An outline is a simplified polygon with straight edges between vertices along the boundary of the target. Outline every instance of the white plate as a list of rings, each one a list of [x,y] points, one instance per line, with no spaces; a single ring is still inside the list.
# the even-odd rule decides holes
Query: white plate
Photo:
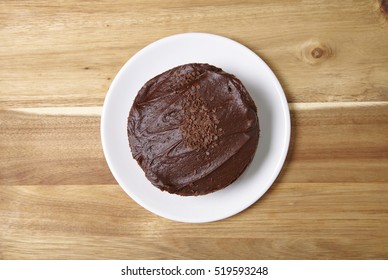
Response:
[[[101,134],[103,150],[110,169],[118,183],[130,197],[143,207],[156,214],[175,221],[198,223],[220,220],[236,214],[250,206],[256,201],[267,191],[274,181],[282,168],[288,150],[290,135],[290,118],[288,106],[282,87],[269,67],[254,53],[244,46],[232,40],[220,36],[203,33],[185,33],[164,38],[145,47],[132,57],[122,68],[113,81],[108,92],[104,103],[101,120]],[[146,178],[143,171],[132,157],[129,147],[127,135],[127,117],[135,96],[145,82],[168,69],[185,63],[209,63],[235,75],[241,80],[256,103],[261,131],[258,148],[253,161],[243,175],[231,185],[224,189],[208,195],[196,197],[183,197],[163,192],[153,186]]]

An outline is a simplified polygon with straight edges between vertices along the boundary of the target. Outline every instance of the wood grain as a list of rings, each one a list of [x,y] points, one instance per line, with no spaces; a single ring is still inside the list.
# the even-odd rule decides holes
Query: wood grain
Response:
[[[277,0],[253,1],[145,1],[54,1],[31,0],[27,1],[0,1],[0,206],[0,259],[388,259],[388,100],[388,15],[379,0],[311,1],[294,0],[286,2]],[[203,224],[178,223],[161,218],[147,211],[130,199],[115,182],[104,159],[100,142],[100,115],[104,97],[113,78],[125,61],[147,44],[168,35],[192,31],[208,32],[226,36],[243,43],[263,58],[277,75],[286,93],[291,110],[292,130],[290,150],[284,168],[269,192],[250,208],[226,220]]]

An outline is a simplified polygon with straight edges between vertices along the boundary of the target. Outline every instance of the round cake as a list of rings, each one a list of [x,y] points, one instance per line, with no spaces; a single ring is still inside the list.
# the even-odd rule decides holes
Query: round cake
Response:
[[[179,66],[169,70],[151,79],[141,88],[136,97],[129,113],[127,130],[129,143],[133,157],[144,171],[145,175],[152,184],[163,191],[184,196],[204,195],[225,188],[237,179],[252,161],[258,144],[259,136],[259,125],[255,103],[239,79],[217,67],[207,64],[192,63]]]

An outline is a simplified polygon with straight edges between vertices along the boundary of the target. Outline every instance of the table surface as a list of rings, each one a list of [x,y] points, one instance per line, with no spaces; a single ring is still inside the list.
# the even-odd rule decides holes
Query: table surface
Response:
[[[388,3],[375,0],[289,1],[272,0],[258,1],[159,1],[53,1],[0,1],[0,259],[388,259]],[[290,149],[284,168],[271,189],[255,204],[243,212],[225,220],[201,224],[178,223],[156,216],[135,203],[116,183],[105,162],[100,141],[100,114],[105,95],[116,73],[131,56],[148,44],[165,36],[185,32],[208,32],[225,36],[244,44],[264,59],[278,77],[285,91],[291,112],[292,130]]]

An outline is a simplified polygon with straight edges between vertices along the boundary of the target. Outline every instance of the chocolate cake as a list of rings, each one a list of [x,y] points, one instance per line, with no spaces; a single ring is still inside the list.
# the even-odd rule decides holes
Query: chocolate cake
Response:
[[[259,126],[256,105],[239,79],[212,65],[194,63],[179,66],[169,70],[151,79],[141,88],[136,97],[129,113],[127,130],[130,148],[133,156],[144,171],[147,178],[155,186],[164,191],[184,196],[203,195],[222,189],[229,185],[239,177],[253,159],[259,139]]]

